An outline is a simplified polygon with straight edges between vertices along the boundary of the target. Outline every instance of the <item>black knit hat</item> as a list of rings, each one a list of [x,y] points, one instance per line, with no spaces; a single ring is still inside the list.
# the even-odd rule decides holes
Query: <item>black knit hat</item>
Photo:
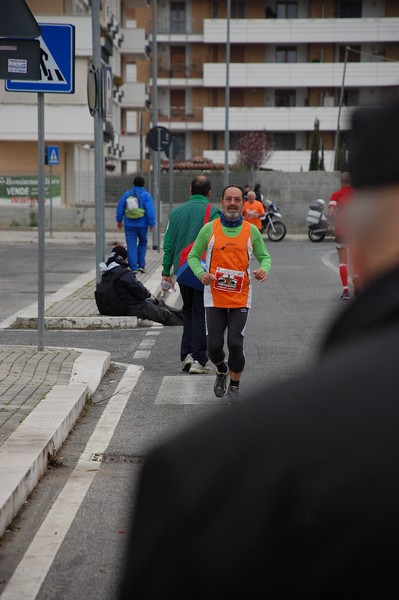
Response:
[[[118,257],[122,259],[122,260],[126,260],[128,256],[128,254],[126,248],[120,245],[115,245],[117,246],[113,247],[109,258],[114,258]]]
[[[359,109],[353,114],[349,162],[349,170],[352,176],[352,184],[354,188],[377,187],[393,184],[399,184],[399,99],[383,107]]]

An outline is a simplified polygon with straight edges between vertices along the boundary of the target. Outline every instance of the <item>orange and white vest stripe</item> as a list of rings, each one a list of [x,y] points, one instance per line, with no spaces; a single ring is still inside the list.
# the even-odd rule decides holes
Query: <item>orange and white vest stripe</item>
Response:
[[[210,286],[205,286],[204,293],[204,305],[208,307],[231,308],[251,308],[252,291],[249,262],[253,255],[253,249],[251,237],[251,225],[243,220],[241,233],[235,237],[229,237],[224,233],[220,219],[215,219],[213,223],[212,233],[207,243],[206,261],[209,272],[215,275],[216,279]]]

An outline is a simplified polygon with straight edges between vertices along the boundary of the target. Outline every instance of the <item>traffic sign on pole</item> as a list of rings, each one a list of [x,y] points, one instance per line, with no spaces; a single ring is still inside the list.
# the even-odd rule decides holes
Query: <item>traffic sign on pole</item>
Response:
[[[36,81],[23,81],[8,79],[5,86],[6,91],[59,93],[74,93],[75,67],[75,29],[74,25],[68,24],[39,24],[41,32],[39,40],[40,44],[40,72],[41,78]]]
[[[51,165],[58,165],[59,163],[59,146],[48,146],[46,149],[46,164]]]

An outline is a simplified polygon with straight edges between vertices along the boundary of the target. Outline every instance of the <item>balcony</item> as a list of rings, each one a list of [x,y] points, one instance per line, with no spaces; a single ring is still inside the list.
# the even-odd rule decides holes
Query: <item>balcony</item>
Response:
[[[123,108],[138,109],[145,109],[149,98],[146,84],[142,83],[138,83],[126,82],[122,87],[123,92],[123,96],[121,99],[121,105]]]
[[[203,74],[203,69],[201,64],[193,65],[176,64],[163,63],[158,64],[158,78],[180,79],[195,78],[202,78]]]
[[[254,43],[258,44],[291,43],[348,43],[352,44],[370,42],[398,42],[399,18],[369,18],[359,19],[342,18],[338,19],[231,19],[230,35],[232,43]],[[204,19],[204,43],[226,43],[226,19]]]
[[[83,16],[65,15],[61,16],[57,15],[46,16],[40,15],[38,19],[40,23],[61,24],[71,24],[75,25],[75,56],[78,57],[83,56],[87,57],[92,55],[92,29],[91,16]]]
[[[122,28],[123,41],[120,49],[120,53],[124,55],[129,55],[129,58],[140,59],[146,58],[148,54],[147,45],[146,33],[144,29]]]
[[[160,124],[175,131],[203,131],[203,107],[195,107],[191,109],[184,107],[173,107],[160,108],[158,120]]]
[[[333,131],[337,128],[338,107],[249,107],[235,108],[231,107],[229,113],[229,127],[231,131],[251,131],[263,129],[270,131],[312,131],[314,127],[314,120],[318,118],[321,131]],[[204,131],[224,131],[225,108],[204,108],[203,123]],[[353,108],[342,107],[340,122],[341,129],[346,130],[350,128],[350,118]]]
[[[138,160],[140,157],[140,137],[137,135],[126,134],[120,136],[119,143],[123,148],[122,159],[125,160]]]
[[[277,88],[337,87],[341,87],[344,63],[233,63],[230,69],[230,87],[253,88],[255,84],[257,88]],[[399,85],[399,61],[397,62],[372,62],[350,63],[347,66],[345,83],[346,87],[364,87],[395,86]],[[204,87],[223,88],[226,84],[226,65],[221,63],[216,64],[206,63],[204,67]]]
[[[294,150],[292,151],[274,151],[263,166],[269,169],[292,172],[307,171],[309,166],[311,151],[309,150]],[[224,163],[224,151],[217,151],[205,150],[203,153],[205,157],[209,158],[216,163]],[[324,156],[326,171],[330,171],[334,170],[334,151],[325,151]],[[236,161],[236,153],[232,151],[229,154],[229,163],[233,165]]]
[[[203,42],[203,21],[200,19],[185,19],[161,18],[157,20],[157,42],[183,42],[187,41],[192,42]],[[150,26],[150,31],[152,31],[152,23]]]
[[[124,0],[124,6],[129,9],[132,8],[148,8],[150,3],[150,0]]]

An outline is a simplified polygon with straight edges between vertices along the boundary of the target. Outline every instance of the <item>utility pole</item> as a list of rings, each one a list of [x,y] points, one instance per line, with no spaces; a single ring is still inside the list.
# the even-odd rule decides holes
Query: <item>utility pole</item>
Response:
[[[156,127],[158,124],[158,102],[157,65],[158,60],[157,43],[157,0],[152,0],[152,80],[152,127]],[[160,251],[160,210],[160,150],[153,152],[153,192],[156,211],[156,223],[153,234],[153,249]]]
[[[227,29],[226,52],[226,76],[225,99],[225,125],[224,144],[225,148],[224,167],[224,187],[228,185],[229,179],[229,150],[230,146],[229,123],[230,88],[230,34],[231,12],[231,0],[227,0]]]
[[[98,97],[97,102],[97,107],[94,114],[94,141],[95,163],[95,210],[96,230],[95,234],[96,242],[96,278],[98,283],[101,278],[99,264],[104,260],[105,246],[105,217],[104,160],[104,152],[103,145],[104,141],[103,126],[103,121],[102,74],[100,28],[100,0],[91,0],[92,22],[92,47],[93,52],[92,61],[96,76]]]
[[[334,170],[337,170],[338,166],[338,160],[340,145],[340,122],[343,100],[345,84],[346,71],[348,59],[348,54],[350,47],[346,45],[345,50],[344,66],[340,95],[338,113],[336,134],[335,138],[334,151]]]

